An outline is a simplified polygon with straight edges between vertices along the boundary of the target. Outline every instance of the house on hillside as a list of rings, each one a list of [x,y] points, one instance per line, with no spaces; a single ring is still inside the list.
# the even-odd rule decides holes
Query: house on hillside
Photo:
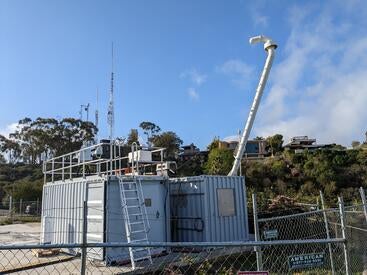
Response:
[[[208,151],[202,151],[198,148],[192,143],[190,145],[186,145],[181,147],[182,148],[182,152],[180,153],[179,158],[182,161],[187,161],[191,160],[196,157],[199,157],[204,163],[207,159],[208,155]]]
[[[244,154],[243,157],[245,159],[255,159],[264,158],[269,153],[266,148],[267,144],[265,140],[248,140],[246,145],[246,149]],[[229,149],[232,150],[236,150],[239,142],[236,140],[233,140],[229,141],[219,141],[219,148]]]
[[[289,142],[283,146],[286,150],[292,150],[296,153],[300,153],[307,149],[307,150],[311,151],[321,149],[327,148],[331,148],[334,144],[318,144],[316,143],[316,139],[310,138],[307,136],[296,136],[291,138]]]

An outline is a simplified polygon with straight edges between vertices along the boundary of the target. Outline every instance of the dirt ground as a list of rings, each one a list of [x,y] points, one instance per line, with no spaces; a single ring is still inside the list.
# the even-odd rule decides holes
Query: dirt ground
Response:
[[[40,223],[27,223],[23,224],[16,224],[6,225],[0,226],[0,244],[22,244],[39,243],[40,239],[41,225]]]

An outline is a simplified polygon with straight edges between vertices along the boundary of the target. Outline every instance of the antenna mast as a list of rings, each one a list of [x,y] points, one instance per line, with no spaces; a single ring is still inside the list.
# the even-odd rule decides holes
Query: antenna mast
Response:
[[[109,135],[110,141],[110,173],[112,176],[113,166],[112,168],[113,162],[113,144],[114,124],[114,99],[113,95],[114,81],[114,66],[113,60],[114,62],[113,46],[113,42],[112,44],[112,48],[111,75],[111,81],[110,94],[108,110],[108,117],[109,131],[110,137]]]
[[[114,59],[113,46],[113,42],[112,44],[112,54],[111,79],[111,83],[109,99],[108,114],[109,133],[109,137],[111,141],[113,140],[114,128],[114,85],[114,71],[113,73],[114,68],[114,64],[113,63]]]
[[[95,125],[97,129],[96,134],[96,138],[95,136],[96,142],[97,143],[98,141],[98,136],[99,128],[98,130],[99,124],[99,116],[98,105],[99,101],[98,103],[99,92],[97,87],[97,95],[96,99],[97,97],[96,103],[95,118]]]

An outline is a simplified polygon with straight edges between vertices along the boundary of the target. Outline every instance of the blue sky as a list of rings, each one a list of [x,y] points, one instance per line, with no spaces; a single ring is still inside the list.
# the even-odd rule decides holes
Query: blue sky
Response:
[[[252,134],[266,136],[280,132],[287,138],[294,135],[308,135],[317,138],[319,142],[335,142],[348,145],[354,140],[363,140],[367,125],[367,6],[363,1],[208,1],[39,1],[0,0],[0,133],[8,133],[22,117],[78,117],[80,104],[91,103],[90,117],[94,116],[97,88],[99,92],[100,137],[107,136],[106,116],[111,62],[111,41],[115,46],[115,105],[116,135],[126,136],[130,128],[137,128],[141,121],[153,121],[164,130],[173,130],[187,143],[193,142],[203,148],[216,136],[223,138],[234,135],[244,125],[266,55],[260,45],[254,46],[248,45],[248,37],[264,33],[277,41],[279,45],[270,78]]]

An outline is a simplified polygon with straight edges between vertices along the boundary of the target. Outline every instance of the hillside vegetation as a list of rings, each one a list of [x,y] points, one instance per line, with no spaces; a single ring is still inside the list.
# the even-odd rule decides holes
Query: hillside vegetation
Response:
[[[282,146],[283,140],[280,134],[267,138],[269,155],[266,159],[242,161],[242,170],[246,180],[246,184],[249,194],[255,191],[265,198],[273,198],[280,194],[315,203],[321,189],[329,203],[334,203],[338,195],[342,195],[345,201],[359,200],[358,187],[367,187],[367,150],[362,146],[355,146],[355,149],[348,150],[338,145],[328,149],[322,149],[311,152],[307,150],[297,154],[291,151],[283,151]],[[51,157],[70,151],[79,149],[83,142],[93,140],[98,130],[92,123],[69,118],[59,120],[39,118],[33,121],[27,118],[20,121],[17,131],[8,137],[0,136],[0,191],[0,201],[7,200],[11,194],[15,199],[34,200],[41,198],[43,181],[42,168],[42,158]],[[158,146],[167,148],[165,157],[178,163],[177,176],[186,176],[205,174],[227,175],[233,163],[233,151],[219,148],[217,138],[208,147],[208,158],[204,160],[198,156],[186,161],[179,159],[180,148],[182,141],[175,132],[170,131],[162,132],[160,127],[150,122],[141,122],[140,127],[150,145]],[[139,142],[139,131],[133,128],[127,138],[119,138],[128,145],[134,142]]]

